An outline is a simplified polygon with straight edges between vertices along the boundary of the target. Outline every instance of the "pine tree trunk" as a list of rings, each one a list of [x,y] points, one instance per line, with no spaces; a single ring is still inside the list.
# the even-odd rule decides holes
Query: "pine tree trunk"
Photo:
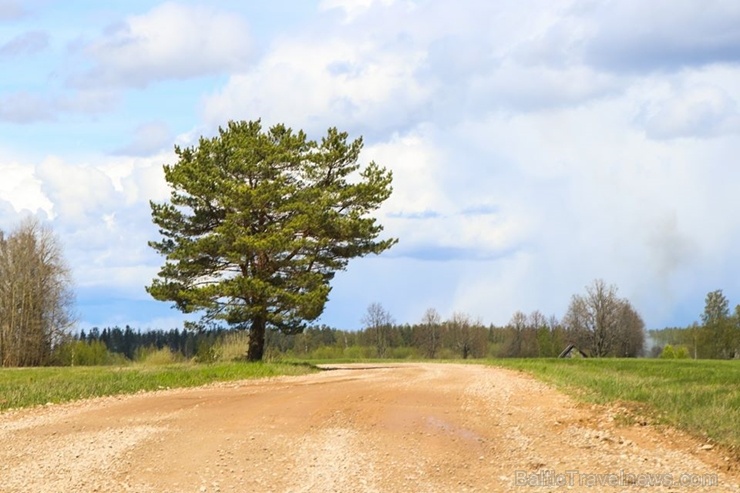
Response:
[[[248,351],[247,354],[247,361],[254,362],[262,361],[264,352],[266,323],[264,317],[258,315],[252,322],[250,330]]]

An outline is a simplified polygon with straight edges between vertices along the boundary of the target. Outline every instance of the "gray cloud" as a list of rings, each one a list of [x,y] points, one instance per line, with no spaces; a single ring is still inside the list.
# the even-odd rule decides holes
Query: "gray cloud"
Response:
[[[119,102],[119,97],[114,93],[107,91],[85,90],[64,94],[47,94],[43,95],[31,92],[23,91],[7,94],[0,98],[0,121],[21,124],[31,124],[40,122],[57,120],[61,115],[70,113],[85,114],[98,114],[110,111]]]
[[[101,37],[90,42],[77,43],[72,49],[79,53],[91,68],[86,71],[72,74],[69,78],[70,83],[77,87],[145,87],[151,83],[164,80],[180,80],[222,73],[246,66],[251,57],[252,43],[247,24],[237,15],[204,7],[196,7],[173,3],[164,3],[144,14],[129,17],[105,29]]]
[[[352,10],[341,24],[329,26],[320,33],[300,31],[285,38],[246,71],[233,74],[224,86],[204,99],[204,117],[212,124],[243,115],[261,115],[268,121],[291,121],[310,131],[323,129],[339,122],[343,127],[366,136],[370,142],[382,141],[389,133],[410,131],[422,122],[449,124],[495,113],[533,112],[582,104],[619,94],[624,88],[624,81],[581,64],[577,56],[559,57],[560,51],[573,51],[571,38],[561,35],[557,40],[558,46],[546,55],[538,53],[537,43],[526,29],[543,30],[537,26],[558,13],[552,4],[533,1],[510,9],[501,9],[500,5],[470,2],[466,5],[436,1],[416,4],[411,8],[404,2],[377,2]],[[295,81],[299,81],[303,91],[294,91]],[[332,9],[324,15],[333,19],[336,13]]]
[[[646,135],[651,138],[660,140],[687,137],[713,137],[729,133],[740,133],[740,114],[737,103],[722,89],[712,86],[704,87],[695,87],[682,91],[671,98],[660,102],[646,120],[645,125]]]
[[[0,46],[0,57],[8,58],[12,57],[27,56],[43,51],[49,45],[49,34],[43,31],[31,31],[20,34],[6,43]]]
[[[5,20],[13,20],[21,17],[25,15],[26,11],[20,2],[12,0],[0,0],[0,21]]]
[[[137,156],[146,156],[154,153],[172,145],[173,139],[171,131],[166,123],[159,121],[157,122],[149,122],[138,126],[134,131],[131,140],[127,144],[113,152],[114,155]]]
[[[386,215],[391,218],[406,219],[419,219],[421,220],[426,219],[430,219],[442,217],[442,214],[436,211],[431,210],[421,211],[422,212],[409,213],[393,212]]]
[[[467,207],[460,211],[459,215],[468,216],[480,216],[497,214],[501,212],[500,207],[493,206],[489,204],[478,204],[471,206]]]
[[[28,124],[43,121],[53,120],[55,114],[52,103],[47,99],[35,94],[27,92],[16,92],[5,96],[0,99],[0,121],[23,124]]]
[[[426,245],[413,248],[404,248],[402,244],[394,250],[385,255],[389,258],[407,258],[425,261],[459,261],[488,262],[503,259],[515,254],[519,250],[515,248],[501,251],[489,250],[482,248]]]
[[[14,207],[10,202],[6,200],[0,199],[0,232],[6,232],[12,229],[16,224],[16,222],[19,217]]]
[[[653,228],[643,231],[646,235],[645,242],[651,260],[650,264],[656,274],[660,287],[665,291],[669,291],[675,274],[683,268],[696,262],[698,257],[698,249],[695,241],[687,234],[682,231],[675,213],[671,213],[659,218],[655,221]]]
[[[585,40],[585,60],[594,66],[608,70],[629,72],[672,71],[687,67],[708,65],[714,63],[740,63],[740,4],[734,1],[710,0],[699,2],[688,0],[658,0],[647,2],[636,0],[625,0],[620,2],[594,3],[582,12],[589,16],[583,20],[595,32]]]
[[[67,93],[62,96],[56,101],[55,108],[61,112],[71,113],[96,114],[106,113],[114,109],[120,102],[121,98],[121,94],[115,91],[105,88],[85,88],[87,89]]]
[[[11,202],[0,198],[0,232],[4,232],[6,233],[12,230],[23,220],[30,217],[34,217],[43,222],[49,221],[49,217],[46,212],[42,209],[31,210],[27,208],[21,207],[18,211]]]

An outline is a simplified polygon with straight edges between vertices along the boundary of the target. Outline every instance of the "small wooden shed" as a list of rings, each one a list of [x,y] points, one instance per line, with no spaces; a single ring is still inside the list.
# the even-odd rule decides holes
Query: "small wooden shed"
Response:
[[[573,344],[570,344],[560,353],[559,358],[580,358],[578,357],[587,358],[587,354],[582,351]]]

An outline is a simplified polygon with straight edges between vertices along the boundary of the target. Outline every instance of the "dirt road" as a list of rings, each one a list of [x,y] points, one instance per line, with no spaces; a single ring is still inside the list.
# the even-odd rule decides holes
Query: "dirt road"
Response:
[[[637,424],[618,424],[618,408],[603,409],[579,404],[535,380],[510,371],[474,365],[407,364],[401,365],[350,365],[313,375],[221,384],[198,389],[172,390],[114,398],[107,398],[0,414],[0,492],[385,492],[546,491],[740,491],[737,465],[714,449],[677,433]]]

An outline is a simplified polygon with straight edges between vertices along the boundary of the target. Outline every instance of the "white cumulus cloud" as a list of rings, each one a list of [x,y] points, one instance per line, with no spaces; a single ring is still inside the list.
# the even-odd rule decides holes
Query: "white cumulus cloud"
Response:
[[[414,79],[413,73],[423,60],[423,54],[412,49],[405,51],[386,51],[371,42],[350,42],[344,39],[328,37],[321,40],[286,40],[275,47],[249,72],[232,76],[223,88],[204,100],[204,117],[213,125],[221,124],[229,119],[248,119],[262,117],[271,124],[281,122],[304,129],[322,132],[327,128],[341,123],[344,127],[361,126],[367,128],[386,129],[403,124],[428,101],[429,90]]]
[[[129,16],[119,24],[109,27],[101,37],[84,46],[83,51],[92,63],[92,68],[83,74],[79,74],[73,79],[76,83],[85,86],[124,86],[144,87],[153,82],[170,79],[182,79],[222,73],[245,66],[250,60],[253,46],[248,25],[240,16],[211,7],[188,5],[168,2],[157,6],[147,13]]]

